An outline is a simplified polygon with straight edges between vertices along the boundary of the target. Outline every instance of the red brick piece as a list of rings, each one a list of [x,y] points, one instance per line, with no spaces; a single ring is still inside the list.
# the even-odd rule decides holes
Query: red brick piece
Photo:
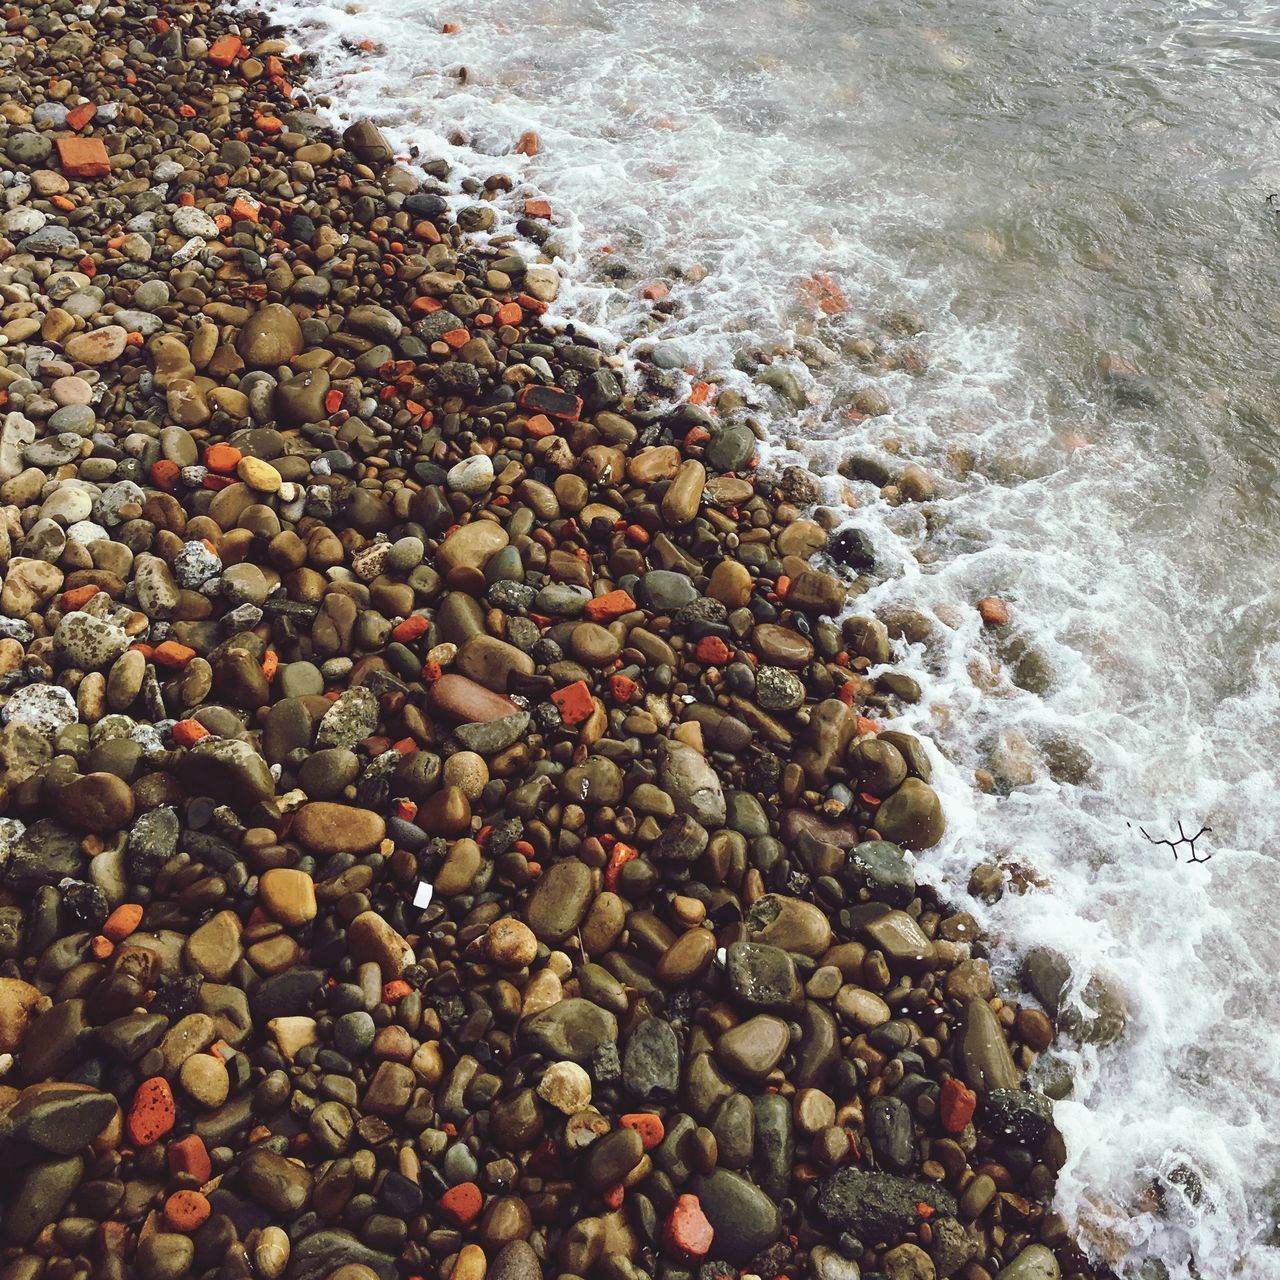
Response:
[[[67,127],[76,132],[84,128],[95,115],[97,110],[96,105],[92,103],[84,103],[68,112],[66,119]]]
[[[66,176],[76,178],[91,178],[104,177],[110,174],[110,163],[104,144],[100,138],[63,137],[56,139],[61,167]]]
[[[669,1251],[677,1257],[693,1260],[704,1258],[711,1249],[714,1232],[702,1209],[699,1199],[690,1193],[679,1196],[664,1229],[664,1243]]]
[[[138,1088],[127,1121],[127,1131],[132,1142],[139,1147],[150,1146],[170,1132],[176,1120],[176,1106],[170,1086],[164,1078],[157,1076],[144,1081]]]
[[[551,700],[560,710],[564,725],[574,725],[587,720],[594,711],[594,702],[587,684],[581,680],[551,693]]]
[[[523,388],[518,398],[519,408],[565,420],[577,420],[581,414],[582,404],[581,399],[559,388],[530,383]]]
[[[976,1094],[955,1077],[947,1079],[942,1087],[940,1101],[940,1116],[943,1127],[948,1133],[959,1133],[963,1131],[973,1116],[976,1106]]]
[[[184,1173],[189,1174],[198,1182],[202,1184],[209,1181],[212,1176],[212,1164],[203,1140],[197,1134],[189,1134],[168,1145],[167,1154],[170,1171],[175,1174]]]
[[[450,1188],[439,1200],[438,1206],[443,1214],[460,1226],[467,1226],[478,1216],[483,1204],[483,1195],[478,1185],[473,1182],[465,1182]]]
[[[632,611],[637,607],[635,602],[625,590],[616,589],[590,600],[584,608],[584,614],[591,622],[606,623]]]

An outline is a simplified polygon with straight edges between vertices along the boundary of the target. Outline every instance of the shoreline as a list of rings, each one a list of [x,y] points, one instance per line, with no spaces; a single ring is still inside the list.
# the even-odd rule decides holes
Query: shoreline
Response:
[[[10,119],[9,200],[0,486],[9,517],[0,612],[5,733],[3,910],[11,941],[0,971],[0,1102],[9,1189],[4,1275],[36,1276],[40,1257],[88,1258],[101,1275],[247,1274],[349,1280],[433,1273],[445,1280],[720,1275],[1048,1280],[1094,1274],[1044,1204],[1065,1154],[1045,1108],[1018,1081],[1055,1029],[1041,1010],[999,1001],[964,908],[917,884],[893,839],[927,857],[944,823],[921,744],[871,718],[905,689],[860,674],[890,655],[882,623],[838,626],[848,582],[809,558],[834,551],[855,572],[863,548],[835,547],[807,473],[757,474],[756,439],[712,388],[667,414],[637,407],[608,350],[539,329],[559,286],[554,270],[469,243],[505,192],[481,180],[455,222],[430,159],[421,188],[368,121],[337,138],[283,93],[301,74],[262,18],[190,5],[93,33],[57,32],[15,73],[31,119]],[[57,98],[44,89],[57,58],[80,61]],[[105,60],[102,48],[127,36],[149,52]],[[521,212],[535,235],[554,215],[536,201]],[[193,71],[178,94],[157,56]]]

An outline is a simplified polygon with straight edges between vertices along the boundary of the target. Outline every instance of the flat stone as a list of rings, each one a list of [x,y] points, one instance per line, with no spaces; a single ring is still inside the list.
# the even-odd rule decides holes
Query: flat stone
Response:
[[[914,1180],[891,1174],[843,1168],[819,1183],[816,1207],[819,1214],[835,1231],[848,1231],[858,1238],[872,1242],[893,1242],[918,1226],[921,1216],[917,1205],[923,1203],[942,1216],[955,1217],[958,1207],[953,1196],[935,1183]]]
[[[324,801],[313,801],[302,806],[295,816],[292,832],[310,852],[326,855],[351,852],[357,856],[374,851],[387,832],[384,818],[370,810]]]
[[[643,1102],[667,1101],[675,1097],[679,1086],[680,1066],[680,1047],[674,1030],[665,1019],[648,1018],[638,1023],[628,1038],[622,1062],[623,1082],[629,1094]]]
[[[781,1216],[777,1205],[757,1186],[741,1175],[725,1169],[718,1169],[708,1175],[696,1175],[690,1185],[715,1233],[713,1248],[717,1255],[732,1263],[744,1265],[779,1238],[782,1229]]]
[[[716,1043],[715,1052],[718,1060],[729,1070],[739,1075],[754,1079],[763,1079],[779,1064],[790,1043],[790,1031],[788,1025],[779,1018],[762,1014],[751,1018],[726,1031]]]
[[[541,878],[529,898],[526,908],[526,919],[533,932],[540,940],[557,945],[576,930],[584,918],[592,897],[593,878],[590,868],[576,859],[564,859],[553,864]]]
[[[725,974],[730,997],[737,1005],[752,1011],[785,1013],[799,1006],[804,996],[792,956],[778,948],[751,942],[740,942],[729,946],[726,951]]]
[[[569,1059],[578,1063],[588,1062],[602,1044],[615,1042],[618,1037],[618,1025],[615,1015],[585,999],[568,998],[520,1022],[519,1037],[524,1045],[553,1059]]]
[[[968,1085],[980,1092],[998,1089],[1017,1089],[1020,1081],[1006,1037],[995,1014],[985,1000],[973,998],[966,1003],[962,1030],[956,1048],[957,1067]]]

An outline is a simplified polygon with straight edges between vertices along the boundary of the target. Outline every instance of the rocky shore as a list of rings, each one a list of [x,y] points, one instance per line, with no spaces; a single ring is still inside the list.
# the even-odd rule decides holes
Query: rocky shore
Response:
[[[805,471],[766,472],[739,397],[702,384],[677,408],[627,386],[617,353],[542,320],[560,286],[551,264],[474,237],[514,204],[525,247],[546,241],[554,211],[501,178],[467,178],[455,200],[443,160],[403,165],[371,121],[334,136],[304,97],[304,70],[266,21],[194,3],[56,3],[6,8],[0,88],[0,1279],[305,1280],[693,1280],[743,1275],[841,1280],[1042,1280],[1094,1276],[1050,1205],[1064,1142],[1025,1073],[1051,1042],[1063,976],[1050,956],[1030,972],[1041,1001],[998,997],[974,917],[916,881],[913,868],[945,831],[923,745],[891,727],[894,706],[919,692],[895,671],[885,624],[849,610],[870,549],[838,528]],[[999,601],[974,601],[991,627],[1008,621]],[[969,888],[1000,893],[995,867]]]

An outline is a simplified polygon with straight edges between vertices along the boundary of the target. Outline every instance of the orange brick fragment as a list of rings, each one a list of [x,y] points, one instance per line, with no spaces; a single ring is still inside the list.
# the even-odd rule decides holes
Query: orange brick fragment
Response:
[[[60,137],[56,140],[61,168],[66,176],[76,178],[95,178],[108,176],[111,170],[109,158],[103,141],[99,138]]]
[[[168,1082],[160,1075],[143,1081],[139,1086],[127,1118],[126,1127],[131,1141],[138,1146],[150,1146],[166,1135],[173,1127],[176,1117],[176,1108],[174,1098]]]
[[[524,202],[523,210],[526,216],[547,219],[551,218],[551,208],[547,200],[537,199],[531,199]]]
[[[551,693],[551,700],[560,711],[564,724],[573,725],[583,722],[591,716],[594,710],[594,700],[585,681],[580,680]]]
[[[174,641],[165,641],[155,648],[153,658],[156,663],[166,667],[175,669],[183,667],[196,656],[194,649]]]
[[[382,992],[383,1001],[388,1004],[394,1004],[408,996],[412,990],[411,985],[402,979],[396,979],[384,985]]]
[[[207,1198],[197,1191],[184,1189],[176,1192],[169,1196],[164,1205],[164,1217],[167,1225],[174,1231],[186,1234],[194,1232],[207,1221],[211,1213],[211,1205]]]
[[[103,936],[116,943],[120,942],[132,934],[140,925],[143,915],[143,909],[141,905],[133,903],[125,903],[114,909],[107,918],[102,927]]]
[[[232,203],[230,212],[233,220],[244,221],[259,223],[260,219],[261,206],[256,202],[244,197],[236,197]]]
[[[157,488],[165,492],[172,492],[176,486],[180,476],[181,469],[178,464],[168,459],[158,459],[149,469],[150,478]]]
[[[473,1182],[464,1182],[449,1189],[439,1200],[438,1206],[443,1214],[460,1226],[469,1225],[479,1214],[483,1204],[483,1198],[480,1188]]]
[[[406,618],[392,629],[391,638],[399,643],[407,643],[422,636],[429,628],[429,621],[424,615],[413,615]]]
[[[703,663],[715,665],[723,665],[731,660],[733,652],[721,637],[715,636],[705,636],[697,645],[695,651],[698,661]]]
[[[207,56],[209,61],[215,65],[224,68],[229,68],[240,55],[243,48],[243,44],[239,37],[233,34],[227,34],[218,38],[210,48]]]
[[[639,686],[631,678],[621,675],[613,675],[608,678],[610,697],[619,705],[627,705],[634,701],[639,690]]]
[[[204,465],[214,471],[225,472],[233,472],[243,456],[240,450],[228,444],[221,443],[210,446],[205,452],[204,457]]]
[[[212,1165],[204,1141],[196,1134],[189,1134],[169,1144],[167,1154],[170,1171],[175,1174],[184,1173],[188,1174],[201,1184],[208,1182],[212,1175]]]
[[[632,1129],[639,1133],[645,1150],[651,1150],[661,1144],[665,1136],[665,1129],[661,1118],[655,1113],[629,1113],[621,1116],[619,1121],[621,1128]]]
[[[526,433],[534,438],[539,439],[555,434],[556,428],[549,418],[542,414],[537,414],[530,418],[526,424]]]
[[[113,953],[115,948],[111,940],[103,935],[97,935],[91,940],[90,947],[91,954],[97,959],[104,960],[110,957]]]
[[[471,336],[468,330],[464,328],[457,328],[448,331],[442,335],[442,340],[449,346],[455,349],[459,348],[469,341]]]
[[[92,103],[84,103],[68,112],[66,119],[67,127],[73,131],[78,132],[93,119],[97,110],[96,105]]]
[[[501,305],[496,314],[496,318],[499,324],[517,326],[524,320],[523,311],[519,304],[514,302]]]
[[[101,589],[91,584],[67,590],[60,596],[59,603],[63,612],[73,612],[81,608]]]
[[[602,623],[613,620],[636,609],[636,602],[625,590],[615,589],[588,602],[584,608],[584,614],[591,622]]]
[[[205,737],[209,736],[210,731],[199,722],[193,719],[185,719],[175,723],[171,731],[171,735],[175,743],[181,746],[191,746]]]
[[[539,135],[533,131],[525,131],[520,135],[515,148],[516,153],[531,157],[538,154],[540,147]]]

